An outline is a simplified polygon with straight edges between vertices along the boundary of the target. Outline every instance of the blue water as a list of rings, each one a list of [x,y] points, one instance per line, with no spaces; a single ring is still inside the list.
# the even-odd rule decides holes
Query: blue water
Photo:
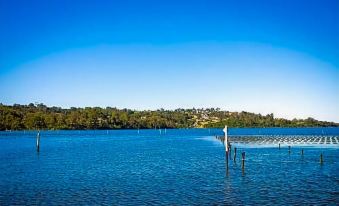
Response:
[[[229,205],[258,204],[262,205],[275,204],[283,205],[290,204],[312,204],[339,205],[339,147],[293,147],[290,154],[285,146],[280,149],[274,147],[238,147],[237,160],[233,162],[233,152],[227,171],[225,161],[225,148],[214,136],[223,134],[221,129],[182,129],[180,130],[152,130],[138,130],[82,131],[41,131],[41,151],[36,153],[36,132],[0,132],[0,205],[147,205]],[[274,135],[287,134],[310,135],[339,135],[339,129],[334,128],[314,129],[268,129],[230,129],[230,135],[246,135],[267,134]],[[242,170],[240,152],[246,152],[245,166]],[[324,156],[324,164],[319,164],[319,157],[322,152]],[[304,155],[299,154],[304,148]]]

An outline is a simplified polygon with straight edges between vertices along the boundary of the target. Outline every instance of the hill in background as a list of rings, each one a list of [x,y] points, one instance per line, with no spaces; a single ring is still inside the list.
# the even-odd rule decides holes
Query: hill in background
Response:
[[[273,114],[264,115],[246,112],[235,112],[223,111],[218,108],[198,109],[185,109],[167,110],[161,109],[152,111],[148,110],[140,111],[128,109],[120,109],[108,107],[104,108],[97,107],[75,108],[65,109],[58,107],[48,107],[43,104],[32,104],[24,105],[15,104],[12,106],[0,104],[0,130],[27,130],[44,129],[55,130],[64,129],[68,130],[77,129],[114,129],[159,128],[221,128],[227,125],[230,127],[338,127],[339,123],[319,121],[312,118],[287,120],[282,118],[274,118]]]

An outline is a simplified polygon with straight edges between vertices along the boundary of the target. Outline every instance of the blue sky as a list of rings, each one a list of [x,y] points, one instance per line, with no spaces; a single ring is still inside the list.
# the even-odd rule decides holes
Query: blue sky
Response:
[[[294,118],[306,118],[310,116],[322,120],[339,121],[339,2],[335,0],[316,1],[312,0],[222,1],[128,1],[74,1],[52,0],[46,1],[20,0],[0,0],[0,102],[5,104],[38,102],[62,107],[109,106],[137,109],[216,107],[232,111],[247,111],[265,114],[274,113],[276,117]]]

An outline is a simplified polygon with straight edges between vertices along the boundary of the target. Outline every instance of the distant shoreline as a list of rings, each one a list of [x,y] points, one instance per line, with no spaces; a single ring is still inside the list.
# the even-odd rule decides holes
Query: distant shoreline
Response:
[[[319,121],[313,118],[288,120],[281,118],[275,118],[273,114],[264,115],[247,112],[233,112],[220,110],[219,108],[195,109],[184,109],[166,110],[162,109],[156,110],[146,110],[140,111],[128,109],[119,109],[112,107],[101,108],[97,107],[75,108],[65,109],[58,107],[49,107],[43,104],[31,104],[27,105],[21,105],[17,104],[11,105],[6,105],[0,104],[0,131],[13,130],[21,131],[28,130],[102,130],[133,129],[186,128],[222,128],[226,125],[232,128],[318,128],[339,127],[339,123],[323,121]]]
[[[144,130],[149,131],[154,130],[158,131],[159,130],[189,130],[193,129],[200,130],[206,130],[210,129],[215,130],[221,130],[224,128],[200,128],[194,127],[196,128],[156,128],[158,129],[150,128],[128,128],[108,129],[34,129],[30,130],[26,129],[22,130],[0,130],[0,132],[24,132],[24,131],[28,132],[47,131],[53,132],[54,131],[114,131],[135,130],[133,131]],[[339,129],[339,125],[334,127],[229,127],[229,129],[264,129],[262,130],[269,129]]]

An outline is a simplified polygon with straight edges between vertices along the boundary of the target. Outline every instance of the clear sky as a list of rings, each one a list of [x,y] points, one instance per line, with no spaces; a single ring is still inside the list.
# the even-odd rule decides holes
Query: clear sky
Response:
[[[317,119],[339,122],[339,0],[250,0],[216,1],[212,0],[200,1],[171,0],[167,1],[129,0],[116,1],[84,0],[0,0],[0,102],[5,104],[41,102],[49,106],[75,107],[94,106],[139,109],[217,107],[231,111],[246,111],[265,114],[274,113],[276,117],[295,118],[313,117]]]

